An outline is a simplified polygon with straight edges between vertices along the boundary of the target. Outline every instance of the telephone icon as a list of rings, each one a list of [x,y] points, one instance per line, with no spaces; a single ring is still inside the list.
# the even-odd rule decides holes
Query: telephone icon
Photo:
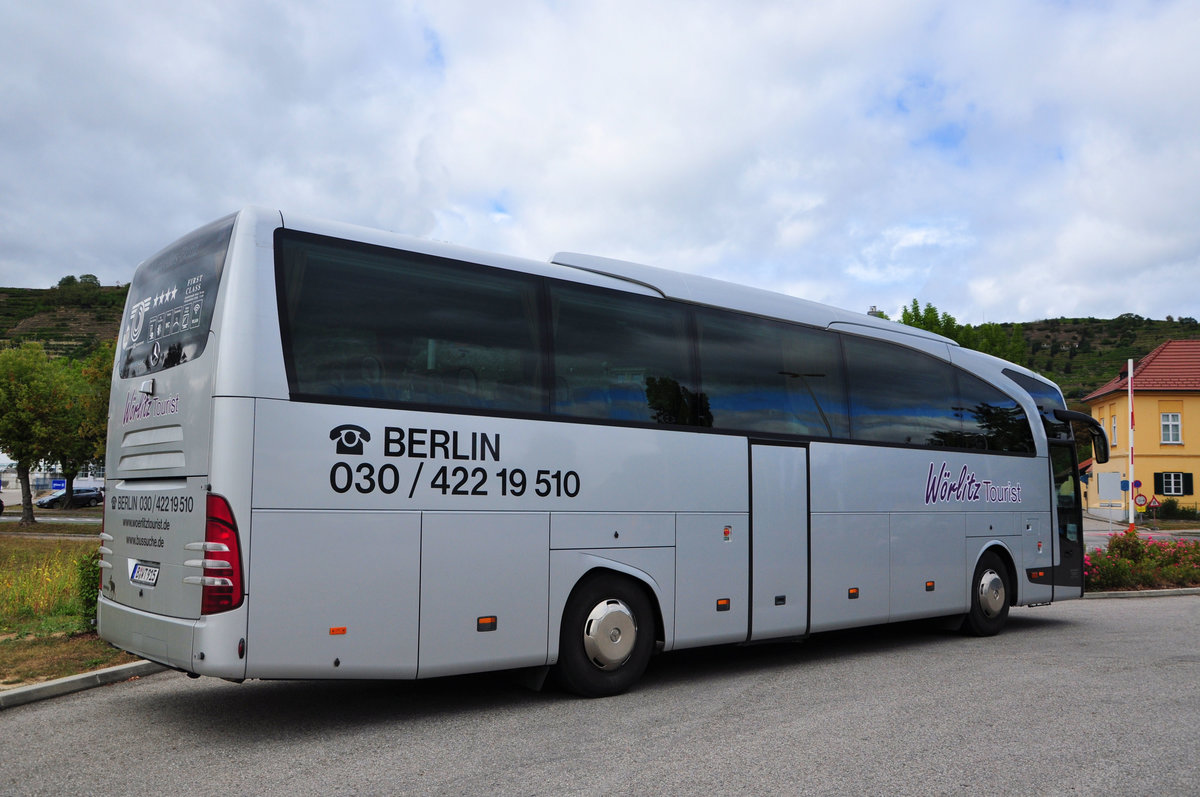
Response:
[[[331,440],[337,440],[336,452],[340,455],[362,455],[364,442],[371,439],[370,433],[362,427],[354,424],[343,424],[332,429],[329,436]]]

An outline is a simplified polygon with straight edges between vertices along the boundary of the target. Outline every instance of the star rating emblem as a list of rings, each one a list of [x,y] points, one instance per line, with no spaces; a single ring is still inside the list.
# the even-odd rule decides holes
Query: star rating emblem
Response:
[[[156,306],[174,301],[178,290],[177,286],[173,286],[170,290],[165,290],[159,293],[154,297],[153,306]]]

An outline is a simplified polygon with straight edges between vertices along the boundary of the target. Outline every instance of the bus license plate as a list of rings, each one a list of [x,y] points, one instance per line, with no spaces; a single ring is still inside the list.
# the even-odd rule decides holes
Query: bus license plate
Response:
[[[138,563],[134,565],[131,575],[131,581],[136,584],[153,587],[156,583],[159,573],[160,567],[143,563]]]

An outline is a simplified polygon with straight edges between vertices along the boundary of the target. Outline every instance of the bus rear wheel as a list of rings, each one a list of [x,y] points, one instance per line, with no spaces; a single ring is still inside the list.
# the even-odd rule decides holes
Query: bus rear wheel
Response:
[[[655,638],[654,614],[651,602],[642,586],[627,578],[604,573],[591,576],[578,585],[568,601],[561,625],[559,659],[555,671],[556,680],[564,689],[586,697],[601,697],[619,694],[631,687],[644,672],[652,652]]]
[[[1011,588],[1008,577],[1008,571],[999,557],[993,551],[987,551],[980,557],[971,584],[971,606],[964,624],[964,630],[976,636],[991,636],[999,632],[1006,623],[1011,603]]]

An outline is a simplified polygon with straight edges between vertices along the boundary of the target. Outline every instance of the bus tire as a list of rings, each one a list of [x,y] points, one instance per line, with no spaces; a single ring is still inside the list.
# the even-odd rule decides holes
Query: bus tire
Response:
[[[992,636],[999,632],[1006,623],[1012,599],[1008,571],[998,555],[991,551],[987,551],[979,558],[971,584],[971,607],[965,619],[964,630],[975,636]]]
[[[555,670],[555,680],[566,690],[585,697],[602,697],[620,694],[630,688],[643,673],[650,659],[656,635],[653,607],[643,587],[631,579],[607,573],[598,573],[588,577],[577,586],[567,603],[561,626],[559,657]]]

